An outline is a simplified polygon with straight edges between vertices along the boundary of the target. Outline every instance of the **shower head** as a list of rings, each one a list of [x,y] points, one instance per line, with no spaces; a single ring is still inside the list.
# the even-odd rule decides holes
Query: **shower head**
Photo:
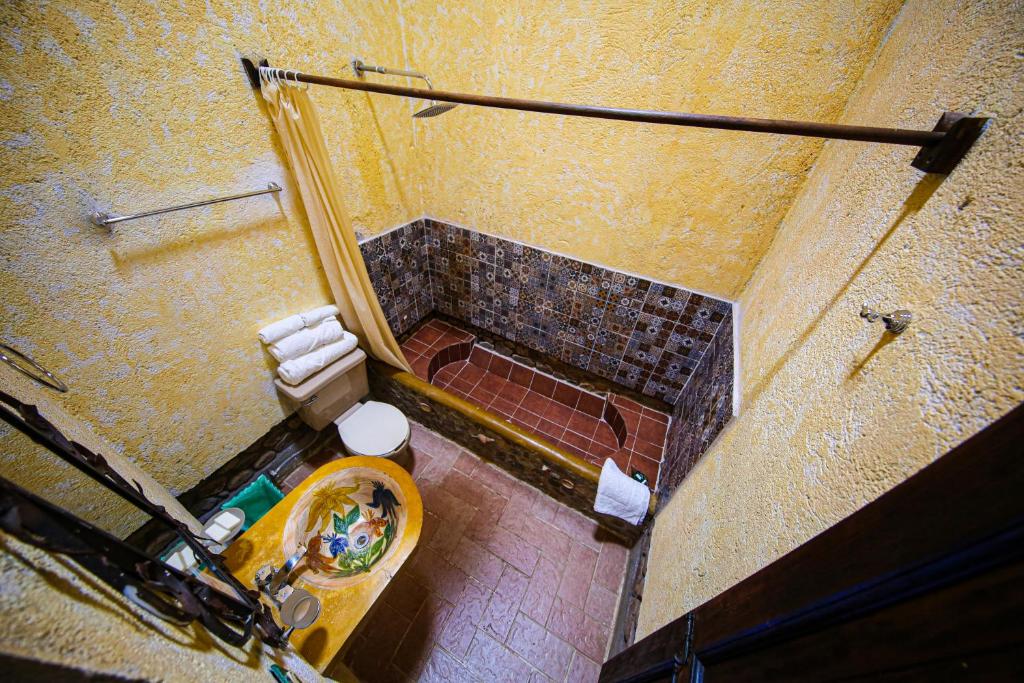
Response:
[[[431,105],[413,114],[413,118],[425,118],[434,117],[444,113],[458,106],[456,103],[438,103],[432,100],[431,101]]]
[[[433,90],[431,80],[423,73],[410,70],[367,65],[357,58],[352,61],[352,67],[357,76],[361,78],[366,71],[383,74],[419,78],[425,81],[429,90]],[[456,107],[458,103],[439,103],[431,100],[429,106],[413,114],[413,118],[428,118],[440,115]]]

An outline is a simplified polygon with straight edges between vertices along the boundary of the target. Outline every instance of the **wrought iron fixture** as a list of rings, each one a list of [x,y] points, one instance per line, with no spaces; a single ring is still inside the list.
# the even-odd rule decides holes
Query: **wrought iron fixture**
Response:
[[[235,596],[227,595],[192,576],[176,570],[108,533],[0,477],[0,528],[25,542],[48,551],[68,556],[137,605],[155,615],[181,625],[198,620],[213,634],[228,644],[241,646],[255,634],[271,647],[282,647],[286,641],[285,633],[275,620],[269,607],[260,601],[259,593],[246,588],[226,568],[220,555],[210,552],[186,525],[170,516],[163,507],[149,500],[138,483],[125,480],[102,456],[67,438],[32,405],[23,403],[0,390],[0,417],[92,479],[174,530],[212,574],[235,592]]]

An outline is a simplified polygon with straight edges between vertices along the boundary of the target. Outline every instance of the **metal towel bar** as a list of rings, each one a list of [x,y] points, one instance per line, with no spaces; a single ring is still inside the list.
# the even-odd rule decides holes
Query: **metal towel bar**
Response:
[[[254,191],[180,205],[167,208],[153,210],[139,213],[116,216],[99,212],[93,214],[91,219],[94,224],[101,227],[109,227],[117,223],[155,215],[224,202],[271,193],[281,192],[282,188],[274,182],[270,182],[266,189]]]
[[[44,367],[33,359],[7,343],[0,342],[0,362],[6,363],[22,374],[47,387],[63,393],[68,391],[67,385]]]

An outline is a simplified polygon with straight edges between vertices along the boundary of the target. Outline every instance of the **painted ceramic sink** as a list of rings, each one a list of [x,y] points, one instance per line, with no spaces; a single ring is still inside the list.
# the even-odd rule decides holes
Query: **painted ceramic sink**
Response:
[[[422,501],[410,474],[391,460],[369,457],[346,457],[321,466],[240,537],[223,553],[228,567],[244,584],[254,588],[256,571],[267,563],[279,568],[302,542],[307,545],[307,555],[292,572],[292,585],[305,588],[320,599],[322,608],[319,619],[307,629],[297,629],[289,640],[308,661],[322,671],[333,658],[415,548],[422,525]]]
[[[290,556],[302,542],[307,548],[305,562],[308,569],[301,577],[305,583],[328,589],[339,589],[361,581],[378,568],[387,565],[383,561],[399,546],[394,542],[406,532],[408,525],[408,501],[400,484],[377,467],[349,467],[322,477],[305,492],[293,507],[285,525],[283,536],[284,556]]]

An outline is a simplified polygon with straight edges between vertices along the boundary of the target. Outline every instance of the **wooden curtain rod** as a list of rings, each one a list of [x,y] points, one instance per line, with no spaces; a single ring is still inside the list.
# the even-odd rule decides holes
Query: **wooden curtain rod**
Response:
[[[713,115],[581,105],[423,89],[308,74],[289,69],[274,68],[281,79],[353,90],[487,107],[636,122],[849,140],[921,147],[912,164],[916,168],[931,173],[950,173],[986,128],[989,119],[945,111],[932,131]],[[242,58],[243,65],[253,87],[258,89],[260,85],[258,66],[253,60]],[[268,67],[267,60],[261,60],[259,66]]]

